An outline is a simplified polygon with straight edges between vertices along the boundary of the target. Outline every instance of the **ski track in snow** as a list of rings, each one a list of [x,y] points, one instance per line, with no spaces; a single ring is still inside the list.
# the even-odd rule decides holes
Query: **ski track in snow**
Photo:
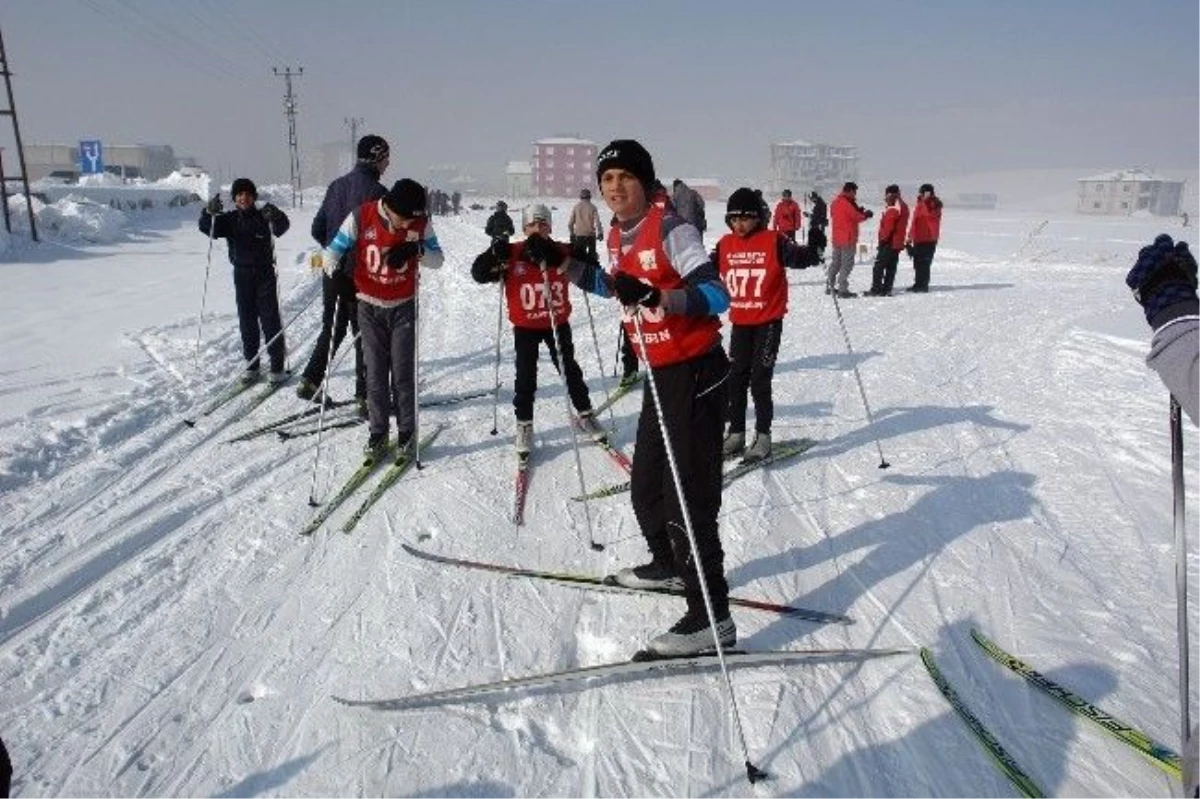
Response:
[[[287,388],[242,420],[239,400],[187,430],[180,420],[204,406],[236,374],[240,350],[227,275],[214,273],[197,372],[196,314],[123,334],[139,360],[114,368],[0,368],[0,393],[31,405],[29,413],[0,421],[0,538],[0,727],[14,757],[17,795],[746,795],[748,788],[724,682],[716,672],[586,683],[413,711],[374,713],[337,706],[328,696],[395,696],[624,658],[681,614],[679,600],[603,594],[416,561],[398,547],[403,540],[458,556],[560,571],[606,573],[645,556],[627,494],[590,502],[591,532],[608,549],[589,552],[585,507],[568,499],[580,489],[560,381],[543,357],[535,416],[536,446],[524,528],[512,526],[511,328],[503,324],[499,434],[492,437],[492,397],[422,411],[422,424],[449,423],[418,470],[409,472],[348,536],[339,528],[377,477],[308,540],[297,535],[306,520],[316,438],[225,440],[298,408]],[[735,612],[742,646],[768,648],[930,646],[957,692],[1038,783],[1054,794],[1166,795],[1174,786],[1134,752],[1070,716],[987,659],[969,639],[973,625],[1064,684],[1168,743],[1176,736],[1174,591],[1165,392],[1144,366],[1145,328],[1118,335],[1112,318],[1134,314],[1121,278],[1132,253],[1158,230],[1153,222],[1009,219],[951,213],[928,295],[842,300],[851,353],[817,271],[795,272],[775,381],[775,441],[807,435],[819,441],[808,453],[743,476],[725,491],[720,520],[731,587],[736,593],[851,615],[855,625],[816,625],[751,611]],[[1012,795],[1012,791],[912,656],[856,663],[732,670],[751,760],[774,775],[755,795]],[[486,246],[483,211],[434,220],[448,260],[422,281],[421,342],[423,391],[440,395],[492,386],[497,292],[470,280],[470,260]],[[292,233],[279,240],[284,319],[313,304],[287,332],[292,368],[301,368],[319,328],[319,284],[301,264],[309,210],[294,214]],[[329,497],[358,463],[364,428],[332,431],[322,441],[316,494]],[[157,260],[195,273],[195,234],[190,221],[156,241]],[[573,329],[595,403],[602,397],[584,302],[575,293]],[[615,443],[630,454],[640,405],[636,393],[614,406]],[[621,479],[608,456],[579,442],[588,487]],[[610,355],[616,309],[591,301],[602,357]],[[1197,434],[1186,429],[1188,499],[1195,499]],[[331,381],[335,397],[351,394],[354,368],[346,359]],[[852,367],[858,368],[876,422],[869,426]],[[851,280],[859,288],[869,279],[870,263],[859,263]],[[897,286],[912,273],[902,257]]]

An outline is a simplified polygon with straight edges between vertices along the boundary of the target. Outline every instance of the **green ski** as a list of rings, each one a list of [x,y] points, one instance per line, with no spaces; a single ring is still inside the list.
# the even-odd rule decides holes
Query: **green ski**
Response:
[[[409,448],[397,458],[385,472],[372,492],[362,503],[352,516],[348,518],[342,527],[342,532],[349,534],[373,505],[381,498],[383,494],[405,474],[414,462],[412,450]],[[424,436],[419,443],[420,452],[423,453],[444,428],[445,424],[438,424],[434,429]]]
[[[389,448],[386,453],[377,458],[373,456],[367,456],[361,465],[350,476],[336,495],[326,502],[319,511],[300,533],[302,535],[310,535],[320,528],[325,521],[347,498],[366,482],[375,469],[384,463],[392,450]]]

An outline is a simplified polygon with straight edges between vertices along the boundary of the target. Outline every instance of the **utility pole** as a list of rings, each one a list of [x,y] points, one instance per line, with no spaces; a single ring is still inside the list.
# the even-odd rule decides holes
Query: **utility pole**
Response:
[[[360,117],[351,117],[349,118],[344,118],[344,122],[350,129],[350,147],[351,165],[353,165],[356,159],[356,150],[358,138],[357,131],[360,125],[365,124],[365,119]]]
[[[6,229],[11,233],[11,220],[9,219],[7,181],[20,181],[23,185],[27,211],[30,223],[31,238],[35,242],[39,240],[37,231],[36,220],[32,206],[31,196],[22,141],[19,130],[11,81],[11,74],[9,70],[2,38],[0,36],[0,72],[3,76],[6,85],[8,106],[0,111],[0,116],[7,116],[11,117],[20,171],[20,176],[9,178],[4,175],[2,163],[0,163],[0,200],[2,200]]]
[[[300,166],[296,128],[296,117],[297,107],[292,85],[292,77],[302,75],[304,70],[300,66],[294,73],[288,65],[281,73],[279,68],[272,67],[273,74],[284,78],[286,90],[284,100],[284,109],[288,122],[289,161],[292,190],[292,207],[303,206]]]

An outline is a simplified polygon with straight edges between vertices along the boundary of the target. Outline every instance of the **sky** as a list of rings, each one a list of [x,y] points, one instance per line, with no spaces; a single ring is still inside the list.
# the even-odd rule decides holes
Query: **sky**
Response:
[[[614,138],[637,137],[652,151],[660,177],[716,177],[727,183],[765,179],[771,142],[801,139],[856,145],[863,170],[884,179],[914,180],[974,172],[1061,167],[1102,170],[1138,165],[1161,169],[1195,169],[1200,151],[1200,82],[1197,65],[1198,4],[1190,0],[1025,2],[805,3],[764,0],[736,8],[732,3],[618,0],[587,4],[540,0],[508,2],[313,2],[306,0],[151,2],[147,0],[5,0],[0,18],[25,143],[73,143],[88,137],[114,143],[166,143],[227,179],[243,173],[261,181],[287,180],[288,162],[283,80],[272,68],[304,68],[294,83],[298,101],[297,136],[305,159],[322,143],[350,140],[349,117],[390,140],[394,175],[425,176],[431,164],[453,164],[482,180],[500,180],[506,161],[527,159],[537,138],[568,132],[603,144]],[[9,126],[2,126],[0,145],[10,146]]]

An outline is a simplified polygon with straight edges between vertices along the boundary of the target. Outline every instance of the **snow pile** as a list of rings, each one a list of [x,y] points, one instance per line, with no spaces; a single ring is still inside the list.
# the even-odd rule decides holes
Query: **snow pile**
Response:
[[[34,198],[32,202],[40,237],[62,242],[111,243],[119,238],[127,220],[126,214],[118,210],[74,195],[68,196],[48,205]],[[13,234],[29,237],[29,224],[23,196],[9,197],[9,205]]]
[[[157,185],[179,188],[203,198],[210,197],[210,186],[212,179],[207,173],[191,174],[186,175],[177,170],[166,177],[157,182]]]
[[[94,174],[85,174],[80,176],[77,181],[77,185],[83,187],[111,187],[127,185],[128,181],[115,174],[106,172]]]

